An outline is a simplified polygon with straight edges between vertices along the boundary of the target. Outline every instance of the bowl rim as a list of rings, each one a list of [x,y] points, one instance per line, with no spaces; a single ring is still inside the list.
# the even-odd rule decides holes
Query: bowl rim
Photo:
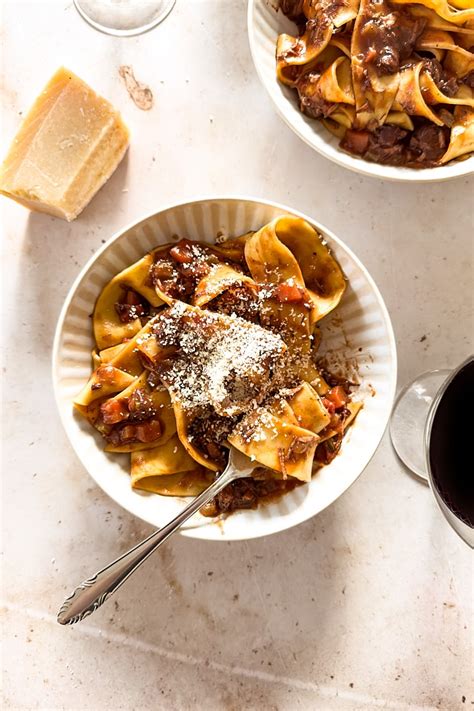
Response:
[[[275,9],[269,0],[248,0],[247,13],[247,29],[250,52],[257,75],[276,112],[289,128],[305,143],[318,153],[334,163],[351,171],[375,179],[403,183],[421,183],[444,182],[458,178],[465,178],[474,174],[474,155],[463,161],[459,161],[450,165],[461,168],[466,167],[452,174],[438,174],[438,172],[451,166],[438,166],[434,168],[416,169],[400,166],[384,165],[354,157],[339,149],[336,155],[331,154],[323,147],[318,145],[313,141],[294,124],[291,117],[295,109],[291,106],[291,112],[288,107],[283,108],[267,85],[263,71],[257,58],[257,42],[253,17],[254,12],[258,3],[266,3],[268,7]]]
[[[71,447],[84,469],[97,486],[119,506],[146,523],[156,527],[156,523],[132,511],[108,491],[104,490],[89,471],[72,441],[61,405],[58,380],[60,343],[67,313],[79,287],[93,265],[109,247],[128,231],[149,220],[160,213],[194,204],[218,201],[253,203],[257,206],[264,205],[301,218],[307,221],[326,237],[343,250],[362,272],[374,294],[382,315],[387,334],[387,344],[389,348],[391,365],[390,386],[386,398],[388,404],[386,421],[382,429],[370,455],[364,465],[348,486],[333,500],[315,513],[308,512],[296,523],[280,519],[280,525],[273,530],[268,531],[239,529],[238,535],[228,533],[220,538],[206,536],[206,527],[179,528],[180,535],[203,540],[214,541],[218,540],[227,541],[248,540],[282,532],[306,521],[322,512],[348,491],[360,477],[377,452],[388,426],[397,388],[398,360],[395,336],[390,316],[379,288],[366,267],[347,245],[330,230],[320,223],[304,213],[288,206],[268,199],[233,193],[216,195],[200,195],[179,201],[164,204],[160,209],[149,212],[139,219],[135,219],[117,231],[91,255],[74,280],[67,294],[57,320],[52,347],[51,374],[55,401],[61,424]]]

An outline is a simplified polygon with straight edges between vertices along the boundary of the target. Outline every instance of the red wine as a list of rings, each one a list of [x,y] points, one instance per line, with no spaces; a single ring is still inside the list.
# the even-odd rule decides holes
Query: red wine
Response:
[[[474,471],[472,453],[472,445],[474,434],[473,422],[474,394],[474,357],[455,376],[449,384],[438,405],[434,416],[429,445],[429,458],[433,482],[440,496],[451,511],[469,526],[474,528]]]

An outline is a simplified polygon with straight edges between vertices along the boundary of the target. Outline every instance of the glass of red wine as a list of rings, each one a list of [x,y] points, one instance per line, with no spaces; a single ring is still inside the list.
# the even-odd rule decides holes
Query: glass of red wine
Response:
[[[445,370],[431,371],[420,376],[402,390],[395,403],[390,424],[390,432],[393,445],[399,457],[412,473],[429,483],[440,509],[451,526],[468,545],[474,548],[474,472],[470,444],[474,432],[472,414],[474,399],[474,356],[471,356],[453,371]]]

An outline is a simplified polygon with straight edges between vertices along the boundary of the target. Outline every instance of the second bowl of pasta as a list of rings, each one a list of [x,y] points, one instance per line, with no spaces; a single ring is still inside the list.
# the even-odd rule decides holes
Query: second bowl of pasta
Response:
[[[444,1],[419,0],[412,4],[404,0],[346,0],[336,3],[307,0],[249,0],[248,13],[249,42],[257,73],[280,115],[295,133],[314,149],[340,165],[364,174],[398,181],[439,181],[470,174],[474,171],[474,8],[471,3],[458,0],[451,6]]]

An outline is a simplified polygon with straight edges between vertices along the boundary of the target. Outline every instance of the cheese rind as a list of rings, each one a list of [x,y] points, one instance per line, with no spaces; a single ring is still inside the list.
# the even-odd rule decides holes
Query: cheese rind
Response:
[[[61,67],[50,80],[29,111],[16,135],[0,171],[0,192],[33,210],[47,213],[71,221],[84,209],[94,195],[113,173],[126,152],[129,142],[129,133],[119,114],[109,102],[95,93],[88,85],[67,69]]]

